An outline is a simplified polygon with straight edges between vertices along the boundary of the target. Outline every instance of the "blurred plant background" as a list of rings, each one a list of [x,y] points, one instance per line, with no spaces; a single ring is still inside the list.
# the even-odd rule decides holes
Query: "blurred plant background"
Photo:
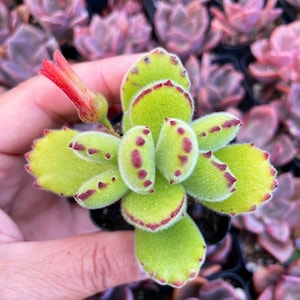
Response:
[[[300,153],[300,0],[294,0],[93,0],[0,0],[0,94],[12,88],[28,78],[37,75],[42,59],[51,59],[55,49],[59,49],[70,62],[90,61],[117,55],[144,52],[160,46],[178,55],[183,61],[191,79],[191,93],[195,100],[197,118],[211,112],[223,110],[233,113],[242,118],[243,126],[237,138],[238,142],[253,142],[270,153],[270,159],[279,171],[279,186],[272,200],[253,214],[227,219],[207,211],[190,199],[189,209],[205,233],[209,246],[209,253],[204,267],[196,280],[182,289],[174,291],[170,288],[158,286],[150,281],[117,287],[89,299],[163,299],[202,299],[265,299],[269,300],[300,299],[300,180]],[[108,213],[102,210],[98,216],[106,229],[119,229],[111,220],[106,220]],[[116,216],[119,210],[115,207]]]

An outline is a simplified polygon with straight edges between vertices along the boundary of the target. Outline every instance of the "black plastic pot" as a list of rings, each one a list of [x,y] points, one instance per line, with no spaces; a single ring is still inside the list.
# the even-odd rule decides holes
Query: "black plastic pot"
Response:
[[[219,214],[204,206],[200,203],[190,198],[188,202],[188,206],[187,210],[189,214],[193,219],[199,228],[207,244],[214,244],[222,240],[228,232],[230,224],[230,217],[223,215]]]
[[[103,9],[107,6],[108,0],[100,0],[102,1],[96,0],[85,0],[87,9],[89,13],[90,19],[93,14],[97,14]]]
[[[156,9],[157,5],[157,1],[153,0],[142,0],[144,8],[144,10],[148,19],[151,24],[153,24],[154,20],[154,16]]]
[[[289,23],[295,21],[297,17],[297,13],[298,15],[299,13],[296,8],[291,6],[286,0],[278,0],[277,3],[277,7],[279,7],[283,9],[283,13],[282,13],[281,17],[284,23]]]

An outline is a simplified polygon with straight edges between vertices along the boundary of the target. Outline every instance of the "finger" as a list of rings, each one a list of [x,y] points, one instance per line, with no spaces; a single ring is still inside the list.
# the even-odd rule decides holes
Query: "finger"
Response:
[[[0,278],[1,294],[3,299],[45,299],[43,298],[60,300],[61,299],[82,299],[98,292],[117,285],[140,280],[147,278],[140,270],[135,258],[134,251],[134,237],[133,232],[117,232],[113,233],[104,232],[65,239],[42,242],[30,242],[2,245],[0,248],[0,260],[1,264],[0,273]]]
[[[28,150],[33,140],[41,135],[43,129],[56,127],[60,126],[66,122],[78,120],[77,113],[75,108],[64,93],[48,79],[41,76],[37,76],[23,83],[4,94],[0,98],[0,109],[1,113],[0,118],[0,141],[0,152],[14,154],[22,154]],[[139,55],[131,55],[129,56],[122,56],[74,65],[73,68],[82,80],[91,90],[102,93],[108,100],[111,105],[119,101],[120,87],[123,76]]]

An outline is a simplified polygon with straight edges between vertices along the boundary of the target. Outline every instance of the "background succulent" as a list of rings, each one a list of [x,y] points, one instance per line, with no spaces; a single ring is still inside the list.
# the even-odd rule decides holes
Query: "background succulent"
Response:
[[[300,82],[293,82],[290,86],[288,93],[286,94],[278,100],[273,102],[272,105],[276,110],[280,119],[282,124],[284,124],[285,128],[290,135],[294,138],[294,143],[296,147],[299,145],[300,137],[300,130],[299,117],[300,115],[299,108]]]
[[[246,293],[241,286],[236,284],[235,278],[229,274],[226,276],[224,273],[224,278],[213,278],[210,280],[200,276],[194,280],[190,282],[185,286],[181,289],[174,291],[172,300],[203,300],[226,299],[234,299],[239,300],[246,299],[247,296]]]
[[[27,24],[29,21],[29,12],[26,6],[24,5],[20,5],[15,8],[11,9],[8,8],[8,5],[3,2],[0,1],[0,49],[4,47],[5,41],[17,28],[17,27],[23,23]],[[1,56],[1,52],[4,50],[0,50],[0,56]]]
[[[299,231],[299,226],[295,220],[295,215],[299,214],[299,201],[298,194],[300,182],[298,178],[294,178],[290,173],[284,173],[278,176],[278,188],[275,192],[272,201],[262,206],[254,213],[242,216],[233,217],[232,222],[234,226],[241,230],[246,230],[257,235],[257,241],[260,245],[280,262],[286,262],[291,256],[297,246],[297,240],[294,240],[293,236],[296,236]]]
[[[148,49],[151,36],[151,32],[152,30],[145,17],[141,12],[130,15],[123,11],[113,11],[113,12],[104,17],[94,15],[88,27],[83,27],[83,26],[75,28],[74,35],[74,45],[83,57],[89,60],[93,60],[106,57],[120,54],[140,52]]]
[[[300,80],[299,71],[299,53],[298,49],[299,39],[299,31],[300,21],[296,21],[291,23],[278,26],[271,34],[269,39],[265,38],[255,41],[251,46],[251,51],[256,60],[249,65],[249,72],[255,79],[265,84],[269,84],[271,83],[278,86],[282,92],[283,91],[288,92],[291,82]]]
[[[86,24],[88,20],[88,13],[85,6],[85,2],[82,0],[69,0],[63,1],[55,0],[51,1],[35,0],[23,0],[28,7],[31,13],[36,19],[46,30],[56,37],[57,40],[61,42],[68,41],[72,41],[73,30],[75,26],[82,26]]]
[[[177,54],[182,58],[185,58],[189,55],[195,53],[199,54],[212,49],[216,47],[219,41],[221,36],[219,31],[214,29],[209,26],[209,15],[206,7],[198,1],[192,1],[185,5],[185,4],[179,2],[174,5],[163,2],[159,2],[154,17],[154,25],[156,34],[161,44],[168,50]]]
[[[253,276],[253,283],[254,289],[258,297],[257,299],[268,299],[272,300],[289,299],[297,299],[300,291],[299,287],[300,279],[300,259],[298,258],[287,267],[281,266],[283,265],[274,264],[262,267],[261,269],[256,271]]]
[[[124,11],[129,15],[138,14],[136,13],[141,13],[143,9],[143,5],[141,1],[137,0],[108,0],[107,6],[108,6],[106,10],[105,9],[105,14],[108,10],[108,13],[112,12],[114,10]]]
[[[292,161],[297,156],[297,145],[292,140],[290,135],[286,131],[282,129],[280,125],[283,120],[280,116],[283,112],[277,105],[259,105],[253,107],[246,113],[241,116],[243,124],[237,136],[237,140],[239,143],[253,141],[256,145],[270,153],[270,161],[276,166],[282,166]],[[286,121],[290,119],[285,118]]]
[[[220,9],[214,6],[209,9],[213,17],[211,24],[211,27],[222,32],[222,42],[226,44],[230,44],[234,45],[253,41],[261,36],[268,36],[270,32],[274,27],[274,21],[281,15],[282,11],[280,8],[275,8],[276,4],[276,0],[263,1],[263,0],[256,1],[250,0],[242,1],[222,0],[223,10]]]
[[[196,116],[201,116],[207,113],[226,110],[230,107],[238,105],[245,95],[245,91],[243,85],[242,86],[243,75],[240,71],[236,70],[235,66],[229,62],[222,65],[218,62],[214,62],[214,57],[208,53],[204,53],[200,64],[199,60],[194,56],[190,56],[185,65],[190,76],[191,80],[191,93],[195,98]]]
[[[11,87],[30,77],[35,76],[40,68],[41,61],[46,57],[50,58],[53,54],[54,50],[58,48],[58,44],[54,38],[43,31],[31,25],[25,24],[21,24],[5,41],[5,46],[3,50],[2,57],[0,57],[0,81],[4,86]],[[27,46],[23,47],[25,43]]]

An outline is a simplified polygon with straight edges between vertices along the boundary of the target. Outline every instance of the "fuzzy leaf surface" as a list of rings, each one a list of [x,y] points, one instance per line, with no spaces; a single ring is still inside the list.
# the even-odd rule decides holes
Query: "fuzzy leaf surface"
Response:
[[[69,147],[70,142],[79,132],[70,129],[64,128],[64,130],[51,130],[35,143],[33,149],[29,154],[29,169],[37,178],[37,186],[62,195],[69,196],[74,195],[82,183],[106,169],[107,167],[84,160],[75,155]]]
[[[130,115],[132,126],[143,125],[148,126],[152,133],[155,142],[157,141],[159,133],[164,121],[165,117],[181,119],[186,122],[190,122],[193,112],[193,102],[190,94],[179,86],[175,85],[172,81],[168,80],[166,81],[162,81],[146,87],[136,96],[131,105],[130,111]]]
[[[123,134],[127,132],[130,128],[132,128],[131,118],[129,112],[130,111],[125,111],[127,112],[123,112],[122,123],[122,128]]]
[[[158,140],[156,150],[156,159],[157,167],[165,177],[171,184],[175,183],[179,183],[186,179],[192,172],[197,162],[198,156],[198,142],[195,134],[189,125],[181,120],[165,118]]]
[[[190,82],[185,69],[180,60],[176,55],[168,53],[168,52],[161,48],[156,48],[151,52],[141,57],[131,68],[124,77],[121,89],[121,95],[123,111],[127,111],[129,108],[133,97],[142,89],[149,84],[159,80],[165,80],[169,79],[188,90],[190,86]]]
[[[191,125],[197,136],[199,144],[199,149],[202,151],[214,151],[218,149],[227,145],[231,141],[235,138],[241,125],[241,121],[235,116],[229,113],[223,112],[215,112],[217,113],[212,113],[198,119],[194,121]]]
[[[117,201],[122,197],[123,197],[128,190],[128,188],[122,179],[117,167],[112,167],[108,169],[90,179],[81,185],[74,197],[75,199],[80,205],[89,209],[96,209],[105,207]]]
[[[184,188],[180,185],[171,185],[163,178],[161,174],[157,173],[157,178],[153,193],[147,194],[138,194],[131,191],[124,196],[121,202],[122,214],[129,223],[143,230],[154,232],[164,229],[170,226],[180,219],[186,208],[186,197]]]
[[[206,250],[206,246],[202,236],[194,222],[189,216],[186,216],[169,228],[165,230],[153,233],[137,229],[135,233],[136,255],[141,265],[148,274],[156,281],[161,284],[168,284],[174,287],[180,287],[187,281],[196,277],[205,257]]]
[[[214,155],[229,166],[231,170],[237,179],[236,186],[235,184],[236,191],[227,199],[221,202],[215,202],[202,201],[200,202],[212,209],[222,213],[233,215],[253,211],[259,205],[271,198],[272,192],[277,187],[276,171],[270,163],[268,153],[256,147],[252,144],[233,144],[225,147],[215,152]]]
[[[118,153],[119,170],[124,180],[130,189],[137,193],[147,193],[152,190],[155,182],[155,146],[151,132],[148,127],[142,126],[137,126],[130,129],[123,137],[121,141]]]
[[[234,175],[229,168],[227,164],[221,161],[214,156],[211,151],[203,153],[199,153],[198,160],[195,168],[191,175],[182,184],[186,189],[187,193],[199,200],[204,200],[213,202],[217,201],[221,201],[229,197],[235,190],[235,185],[236,179]]]
[[[73,138],[69,146],[74,152],[78,156],[89,161],[101,164],[117,165],[117,158],[118,148],[120,143],[120,139],[116,137],[106,133],[100,132],[94,132],[90,131],[80,133]]]

